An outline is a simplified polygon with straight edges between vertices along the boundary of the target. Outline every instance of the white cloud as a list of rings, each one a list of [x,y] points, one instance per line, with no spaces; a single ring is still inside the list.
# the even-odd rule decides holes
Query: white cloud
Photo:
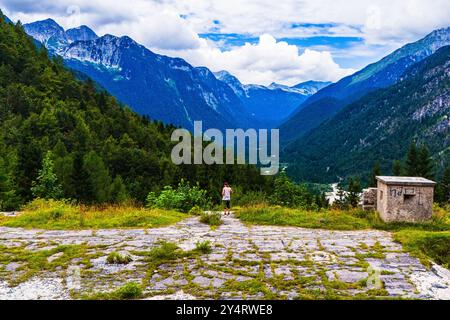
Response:
[[[243,82],[268,83],[274,81],[289,84],[308,79],[327,80],[336,80],[351,71],[340,67],[332,59],[344,54],[350,57],[364,56],[366,60],[375,61],[393,49],[422,37],[435,29],[450,25],[450,1],[446,0],[239,0],[131,0],[124,1],[109,0],[0,0],[0,5],[11,18],[29,22],[52,17],[66,28],[87,24],[99,34],[127,35],[153,50],[175,56],[181,56],[194,65],[203,65],[215,70],[226,69],[236,74]],[[362,37],[366,46],[357,45],[340,51],[318,47],[300,52],[293,46],[273,40],[285,37],[295,38],[308,37],[317,35]],[[266,34],[258,44],[248,44],[225,51],[219,50],[220,43],[215,43],[199,38],[199,33],[217,32],[245,34],[257,37]],[[292,24],[301,24],[296,28],[291,28]]]
[[[336,35],[347,36],[360,36],[370,41],[400,41],[404,43],[421,37],[435,29],[450,25],[450,2],[446,0],[281,0],[277,1],[269,0],[244,0],[210,1],[186,0],[182,1],[170,1],[172,7],[179,11],[195,13],[189,17],[197,32],[206,32],[210,24],[211,15],[222,22],[222,33],[239,33],[243,31],[257,35],[267,32],[278,38],[286,36],[303,36],[309,29],[289,29],[291,23],[310,23],[314,24],[331,23],[342,25],[328,30]],[[348,28],[348,26],[355,26],[358,28]]]
[[[119,36],[126,35],[148,47],[156,47],[162,49],[170,49],[179,50],[196,48],[200,45],[198,34],[190,27],[188,22],[184,19],[173,9],[155,1],[130,0],[126,1],[115,1],[61,0],[56,4],[52,1],[40,1],[40,6],[35,7],[30,4],[30,11],[25,11],[28,7],[29,0],[21,1],[15,1],[0,0],[0,5],[5,4],[7,9],[6,14],[15,20],[20,20],[25,23],[48,18],[53,18],[66,29],[84,24],[88,25],[101,35],[109,33]],[[12,10],[19,4],[18,11]]]
[[[202,39],[202,45],[198,49],[190,50],[184,50],[180,52],[155,50],[170,55],[178,54],[195,65],[204,65],[215,71],[226,70],[237,76],[244,83],[253,83],[269,85],[272,81],[290,85],[293,85],[310,79],[328,81],[336,81],[345,76],[356,71],[352,69],[344,69],[334,62],[330,53],[326,51],[318,51],[306,49],[303,53],[300,53],[298,48],[283,41],[277,42],[275,38],[268,34],[264,34],[259,38],[259,42],[256,44],[247,43],[240,47],[236,47],[227,51],[222,51],[206,40]]]
[[[446,0],[273,0],[131,0],[124,1],[110,0],[44,0],[40,1],[30,0],[0,0],[1,7],[6,8],[13,18],[21,18],[25,23],[38,17],[42,18],[50,16],[57,17],[62,24],[68,24],[75,19],[82,23],[88,24],[101,29],[113,28],[114,25],[140,33],[139,37],[146,39],[145,33],[153,33],[158,31],[174,37],[173,27],[178,26],[181,34],[186,26],[194,33],[203,33],[212,30],[214,20],[220,21],[221,33],[246,33],[258,36],[265,33],[271,34],[277,38],[288,36],[307,36],[321,31],[310,28],[291,29],[290,24],[297,23],[322,24],[327,22],[338,25],[327,29],[327,33],[344,36],[361,36],[369,41],[411,41],[433,30],[450,25],[450,2]],[[175,18],[180,14],[186,17],[183,24]],[[128,23],[135,27],[127,27]],[[169,26],[169,21],[174,23]]]
[[[135,19],[131,21],[126,21],[119,23],[108,24],[98,28],[99,34],[110,33],[119,36],[125,35],[129,36],[140,43],[148,47],[154,47],[160,49],[183,50],[198,48],[200,45],[200,38],[179,15],[171,11],[162,11],[143,16],[139,16]]]

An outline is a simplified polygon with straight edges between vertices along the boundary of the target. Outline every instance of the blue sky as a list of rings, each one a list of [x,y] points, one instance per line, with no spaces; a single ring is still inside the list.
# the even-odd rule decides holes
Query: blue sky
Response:
[[[433,0],[432,5],[426,0],[223,0],[129,0],[125,1],[107,0],[0,0],[0,7],[13,20],[20,20],[25,23],[52,17],[65,28],[75,27],[85,23],[100,35],[108,33],[118,35],[128,35],[157,53],[181,57],[196,66],[208,66],[212,71],[228,70],[245,83],[267,84],[274,82],[291,85],[307,80],[335,81],[381,58],[396,49],[410,42],[416,41],[435,29],[450,26],[450,0]]]

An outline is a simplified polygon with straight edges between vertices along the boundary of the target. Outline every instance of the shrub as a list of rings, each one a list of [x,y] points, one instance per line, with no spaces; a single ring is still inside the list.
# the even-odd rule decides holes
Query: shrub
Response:
[[[80,207],[68,200],[55,200],[51,199],[47,200],[38,198],[26,205],[23,209],[23,214],[11,221],[18,221],[23,220],[23,226],[32,227],[36,225],[54,223],[64,223],[70,217],[78,217],[81,211]]]
[[[273,194],[269,197],[270,204],[284,206],[294,208],[308,208],[312,204],[313,200],[313,196],[308,190],[305,185],[298,185],[293,182],[287,177],[285,173],[281,173],[275,180]]]
[[[207,195],[207,191],[201,189],[198,185],[192,186],[182,180],[176,190],[170,186],[165,186],[163,190],[158,196],[153,192],[149,193],[146,200],[147,207],[151,208],[170,209],[177,210],[183,212],[189,212],[193,207],[206,208],[211,202]]]
[[[194,206],[189,212],[190,215],[195,215],[199,216],[200,215],[204,212],[200,207],[196,206]]]
[[[268,197],[266,193],[257,191],[250,191],[244,194],[240,194],[236,192],[234,194],[233,203],[234,203],[239,206],[250,206],[260,204],[265,204],[267,203],[267,199]]]
[[[196,251],[206,254],[208,254],[212,252],[212,250],[211,246],[210,241],[206,240],[208,241],[200,241],[196,243]]]
[[[133,261],[130,255],[122,255],[116,252],[111,252],[108,256],[106,261],[110,264],[127,264]]]
[[[39,172],[37,179],[33,181],[31,190],[34,196],[47,199],[60,199],[63,194],[62,187],[59,183],[58,179],[54,171],[53,155],[51,151],[48,151],[45,156],[42,163],[42,168]]]
[[[223,223],[220,213],[216,212],[212,213],[202,213],[201,215],[200,222],[213,226],[218,226],[222,224]]]
[[[113,294],[114,299],[116,297],[119,299],[136,299],[141,297],[142,295],[142,289],[140,285],[135,282],[129,282],[115,291]]]
[[[175,260],[180,257],[180,255],[182,252],[178,246],[174,243],[171,242],[161,241],[153,248],[151,250],[148,255],[154,262]]]

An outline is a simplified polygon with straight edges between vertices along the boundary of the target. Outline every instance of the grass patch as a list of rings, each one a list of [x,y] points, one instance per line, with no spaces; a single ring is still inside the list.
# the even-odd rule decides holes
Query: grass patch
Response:
[[[82,259],[78,263],[86,266],[90,266],[90,258],[96,257],[96,254],[88,254],[88,245],[61,245],[51,249],[34,251],[27,250],[22,247],[8,247],[0,245],[0,265],[6,265],[13,262],[21,264],[14,272],[9,282],[12,286],[17,285],[29,279],[40,272],[47,271],[54,271],[59,267],[65,269],[70,265],[72,260],[76,258]]]
[[[401,243],[405,249],[420,259],[424,264],[429,266],[429,262],[427,258],[431,258],[434,262],[443,266],[448,269],[450,269],[450,231],[442,232],[427,232],[416,230],[403,230],[398,232],[394,236],[395,240]]]
[[[195,250],[199,252],[204,254],[208,254],[212,252],[212,249],[210,241],[206,240],[208,241],[200,241],[196,243],[196,248]]]
[[[148,256],[153,262],[158,262],[162,263],[166,261],[169,261],[178,259],[184,256],[184,251],[182,251],[175,243],[163,241],[149,251]]]
[[[143,256],[145,261],[148,262],[147,274],[143,282],[144,285],[149,283],[150,280],[156,271],[158,271],[159,267],[164,264],[173,264],[180,263],[180,259],[191,259],[201,257],[199,256],[203,254],[212,252],[212,250],[206,250],[211,248],[208,241],[200,244],[198,242],[195,249],[189,251],[185,251],[178,247],[175,243],[164,241],[160,241],[149,251],[136,251],[132,254]]]
[[[224,285],[223,291],[232,291],[243,292],[243,293],[252,295],[260,293],[267,294],[269,291],[264,283],[260,281],[253,279],[250,280],[240,281],[232,280],[228,280]]]
[[[37,199],[32,202],[25,207],[22,214],[16,217],[5,217],[0,220],[0,226],[61,230],[68,229],[100,229],[123,228],[154,228],[169,225],[180,221],[188,216],[187,214],[171,211],[156,209],[150,209],[128,206],[115,206],[113,205],[93,207],[77,205],[67,201],[61,201]]]
[[[121,287],[111,292],[103,293],[95,293],[91,295],[86,295],[81,298],[88,300],[123,300],[138,299],[142,297],[142,286],[135,282],[129,282]]]
[[[335,230],[352,230],[375,229],[390,231],[397,231],[407,229],[430,231],[445,231],[450,230],[450,213],[444,209],[435,206],[433,218],[430,222],[418,223],[386,223],[381,220],[376,212],[372,211],[364,211],[361,209],[342,210],[332,209],[318,211],[311,211],[281,207],[254,206],[240,209],[235,215],[242,221],[256,224],[267,225],[294,226],[308,228],[317,228]]]
[[[212,212],[214,213],[202,213],[200,218],[200,222],[213,226],[218,226],[222,224],[223,223],[220,213],[216,212]]]
[[[106,259],[107,263],[112,264],[127,264],[133,261],[130,255],[122,255],[116,252],[111,252]]]
[[[192,250],[188,251],[184,251],[180,248],[175,243],[164,241],[159,241],[156,246],[149,251],[143,252],[138,251],[134,252],[134,254],[146,257],[149,262],[155,267],[162,264],[184,258],[193,258],[197,257],[202,254],[207,254],[213,252],[209,241],[199,242],[196,243],[196,248]]]
[[[369,229],[370,225],[367,220],[361,218],[356,215],[349,212],[334,210],[329,210],[318,212],[309,211],[298,209],[293,209],[282,207],[272,207],[257,206],[251,207],[243,208],[237,212],[237,216],[241,221],[258,224],[265,225],[296,226],[299,227],[317,229],[350,230]]]

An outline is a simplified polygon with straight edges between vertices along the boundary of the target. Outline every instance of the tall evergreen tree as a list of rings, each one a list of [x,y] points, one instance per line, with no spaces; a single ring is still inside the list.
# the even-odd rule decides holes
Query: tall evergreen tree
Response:
[[[450,204],[450,167],[446,167],[444,171],[443,175],[436,188],[436,194],[435,198],[436,202],[437,202],[443,205],[447,205]]]
[[[337,189],[335,201],[334,200],[333,206],[338,208],[341,209],[346,209],[348,206],[347,198],[346,193],[344,189],[344,186],[342,181],[340,181],[337,186]]]
[[[359,180],[360,179],[354,178],[349,178],[349,180],[348,193],[346,198],[348,203],[351,207],[355,208],[358,206],[360,198],[360,194],[362,190]]]
[[[393,176],[401,176],[402,174],[402,164],[400,160],[394,160],[392,166],[392,172]]]
[[[76,189],[74,177],[77,174],[74,169],[74,161],[73,157],[69,154],[62,157],[55,158],[54,163],[54,170],[60,182],[63,191],[64,197],[69,198],[75,198],[77,194]]]
[[[323,208],[328,208],[329,206],[329,202],[326,196],[326,193],[324,192],[322,192],[320,198],[320,207]]]
[[[371,174],[370,185],[372,187],[377,187],[377,183],[376,176],[380,176],[381,174],[381,166],[379,161],[377,161],[374,166]]]
[[[51,151],[48,151],[43,159],[42,168],[39,172],[37,179],[33,181],[33,185],[31,189],[33,196],[46,199],[57,199],[61,198],[63,194],[61,185],[59,183],[57,176],[54,171],[53,155]]]
[[[418,151],[418,165],[417,167],[418,175],[425,178],[430,179],[434,179],[432,159],[430,155],[429,150],[426,144],[425,144],[421,146],[421,147]]]
[[[15,187],[13,183],[11,175],[2,157],[0,157],[0,210],[10,210],[15,209],[18,203],[18,198],[15,191]]]
[[[108,170],[105,165],[101,157],[96,154],[94,150],[85,155],[83,162],[83,170],[86,176],[86,186],[85,186],[87,193],[88,201],[93,202],[106,202],[110,199],[109,196],[111,181]]]
[[[110,187],[109,195],[111,200],[111,202],[120,204],[125,202],[130,199],[128,192],[121,176],[116,176]]]
[[[418,176],[419,174],[419,153],[415,142],[411,142],[407,155],[406,164],[406,175],[409,176]]]

